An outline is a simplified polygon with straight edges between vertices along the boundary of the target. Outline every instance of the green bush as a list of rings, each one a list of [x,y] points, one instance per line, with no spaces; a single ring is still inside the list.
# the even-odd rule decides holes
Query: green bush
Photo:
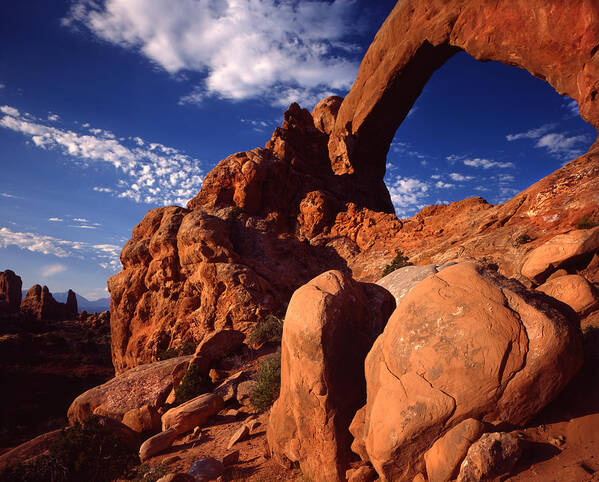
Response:
[[[534,239],[526,233],[523,233],[518,236],[513,243],[515,247],[525,244],[529,243]]]
[[[577,221],[576,226],[577,229],[590,229],[595,227],[599,224],[592,220],[590,216],[586,215],[584,215]]]
[[[402,251],[396,250],[396,255],[394,259],[383,269],[382,273],[382,277],[384,277],[396,270],[403,267],[412,265],[408,257],[404,256]]]
[[[72,481],[107,482],[125,474],[139,462],[136,452],[133,447],[125,443],[110,427],[102,426],[96,417],[92,417],[86,421],[63,430],[59,439],[49,447],[49,455],[43,455],[28,463],[20,464],[6,468],[0,474],[0,481],[44,481],[61,482]]]
[[[252,329],[248,342],[251,345],[261,345],[265,343],[279,343],[281,342],[283,327],[283,320],[273,315],[268,315],[266,318],[256,323]]]
[[[211,390],[212,386],[208,378],[197,366],[198,365],[191,364],[179,384],[175,389],[175,404],[180,404],[198,396]]]
[[[180,356],[189,355],[195,353],[196,345],[193,341],[189,340],[177,347],[171,347],[164,350],[158,353],[157,358],[160,361],[169,359],[174,358]]]
[[[281,355],[280,351],[275,354],[263,360],[260,364],[256,375],[254,379],[257,383],[250,394],[250,400],[252,405],[259,410],[265,410],[269,408],[279,396],[281,372]]]

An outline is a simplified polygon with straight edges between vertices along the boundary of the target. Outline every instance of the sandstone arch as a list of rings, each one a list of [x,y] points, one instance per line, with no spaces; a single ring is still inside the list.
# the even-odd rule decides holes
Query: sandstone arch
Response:
[[[432,74],[456,53],[463,50],[480,61],[495,61],[525,69],[535,76],[547,81],[559,93],[577,100],[582,118],[598,129],[599,121],[599,0],[564,1],[560,0],[400,0],[381,27],[363,60],[356,81],[340,108],[328,145],[332,169],[337,174],[352,174],[371,182],[384,176],[386,155],[396,130],[406,116]]]

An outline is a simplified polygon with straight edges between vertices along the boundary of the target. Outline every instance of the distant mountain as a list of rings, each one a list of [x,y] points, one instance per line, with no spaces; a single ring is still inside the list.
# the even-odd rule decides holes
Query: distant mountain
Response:
[[[82,296],[76,293],[76,295],[78,306],[78,311],[80,312],[85,310],[89,313],[106,311],[110,309],[110,297],[102,298],[95,300],[89,300]],[[55,300],[62,303],[66,302],[68,292],[58,292],[52,294]],[[22,294],[23,298],[27,291],[23,289]]]

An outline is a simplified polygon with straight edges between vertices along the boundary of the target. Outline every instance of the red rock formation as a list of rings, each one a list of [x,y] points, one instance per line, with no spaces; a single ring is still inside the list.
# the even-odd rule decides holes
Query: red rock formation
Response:
[[[155,360],[161,350],[191,341],[198,343],[208,334],[227,328],[247,333],[256,321],[270,313],[282,313],[293,291],[326,269],[349,269],[357,280],[375,281],[399,248],[417,264],[441,263],[458,258],[478,258],[498,265],[501,274],[518,277],[526,253],[554,236],[571,230],[581,216],[599,212],[599,145],[501,206],[494,206],[477,197],[446,206],[430,206],[408,220],[396,219],[383,179],[386,154],[394,132],[415,101],[431,74],[460,48],[481,60],[494,60],[521,67],[546,80],[559,92],[578,100],[583,118],[598,127],[599,56],[595,55],[599,41],[599,8],[594,1],[564,2],[557,0],[502,0],[494,3],[481,0],[407,0],[399,2],[381,29],[363,61],[356,83],[345,100],[331,97],[320,102],[312,114],[293,103],[265,148],[230,155],[208,174],[198,195],[184,207],[152,209],[135,229],[120,255],[124,270],[109,280],[113,360],[117,373],[138,364]]]
[[[18,311],[21,303],[22,292],[21,294],[22,286],[22,282],[20,277],[10,270],[5,270],[4,272],[0,272],[0,311],[8,312],[10,313]]]
[[[57,302],[50,292],[47,286],[42,287],[36,284],[30,288],[21,302],[20,310],[22,314],[41,320],[48,320],[57,321],[69,319],[77,319],[78,313],[76,295],[72,290],[69,290],[66,304]]]
[[[599,43],[599,5],[593,1],[567,2],[560,0],[502,0],[494,2],[483,0],[406,0],[399,1],[382,26],[362,62],[356,81],[341,106],[329,142],[329,150],[332,168],[338,174],[354,173],[363,178],[380,177],[384,174],[386,154],[396,130],[406,116],[433,72],[461,49],[481,61],[497,61],[522,68],[551,84],[559,93],[576,99],[583,119],[599,128],[599,58],[596,54]]]

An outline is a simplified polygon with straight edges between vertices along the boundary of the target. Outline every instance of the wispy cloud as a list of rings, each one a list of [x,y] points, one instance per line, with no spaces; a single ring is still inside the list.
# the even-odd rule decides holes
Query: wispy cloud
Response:
[[[22,199],[22,197],[7,193],[1,192],[0,191],[0,195],[1,197],[17,199]]]
[[[48,218],[48,221],[55,222],[63,222],[63,219],[61,218],[55,217],[52,217]]]
[[[5,114],[0,120],[0,126],[20,133],[29,138],[40,149],[59,151],[68,157],[77,161],[80,166],[86,167],[91,163],[110,165],[116,168],[119,177],[117,185],[111,188],[98,188],[94,190],[145,203],[157,205],[184,204],[199,191],[203,177],[201,162],[173,148],[157,143],[148,143],[138,138],[128,139],[127,142],[118,140],[114,134],[102,129],[90,128],[84,133],[53,127],[28,114],[21,114],[18,109],[10,106],[1,106],[0,111]]]
[[[68,258],[72,257],[80,259],[86,259],[94,261],[104,268],[113,271],[120,269],[120,263],[119,259],[120,247],[115,245],[107,244],[95,244],[84,242],[60,239],[52,236],[39,234],[30,232],[17,232],[3,226],[0,230],[0,248],[5,248],[9,246],[15,246],[21,249],[48,255],[52,255],[61,258]]]
[[[298,100],[305,106],[313,105],[328,94],[342,92],[350,87],[356,75],[361,51],[355,40],[355,19],[362,11],[354,0],[314,0],[305,2],[269,0],[180,1],[174,9],[172,0],[154,0],[150,2],[123,0],[96,1],[76,0],[62,24],[69,26],[84,26],[101,39],[130,50],[135,50],[171,74],[187,71],[200,72],[204,79],[181,102],[200,103],[208,96],[236,100],[264,97],[273,104],[284,105]]]
[[[563,106],[571,117],[576,117],[580,115],[578,104],[576,100],[572,99],[565,99]]]
[[[473,176],[465,175],[464,175],[460,173],[454,173],[456,172],[448,174],[450,175],[448,176],[454,181],[462,182],[469,181],[473,179]]]
[[[570,158],[577,157],[583,154],[583,150],[580,145],[586,143],[590,143],[590,139],[585,135],[569,135],[565,133],[551,132],[557,127],[556,124],[548,124],[522,133],[506,135],[506,139],[510,141],[522,139],[536,140],[535,148],[545,148],[555,157],[561,158],[565,157]],[[569,110],[572,115],[578,115],[578,105],[576,101],[570,99],[564,102],[565,108]]]
[[[442,189],[447,189],[455,187],[455,185],[451,183],[447,183],[442,181],[438,181],[435,183],[435,187]]]
[[[0,89],[4,89],[5,88],[5,84],[1,83],[0,84]]]
[[[462,162],[467,166],[488,169],[495,167],[496,168],[512,168],[516,166],[511,162],[502,162],[481,158],[476,158],[472,159],[466,159]]]
[[[61,273],[67,270],[66,266],[62,264],[53,264],[45,266],[40,270],[40,274],[44,277],[51,277]]]
[[[51,122],[55,122],[59,120],[60,118],[61,117],[57,114],[52,114],[52,113],[47,116],[47,120]]]
[[[569,137],[563,134],[556,133],[552,133],[542,136],[537,142],[535,147],[548,149],[550,153],[558,156],[575,157],[582,155],[584,151],[578,147],[575,147],[590,141],[585,135],[571,136]]]
[[[507,134],[506,138],[509,142],[522,139],[537,139],[543,136],[543,135],[556,128],[557,124],[545,124],[543,126],[523,132],[514,134]]]

